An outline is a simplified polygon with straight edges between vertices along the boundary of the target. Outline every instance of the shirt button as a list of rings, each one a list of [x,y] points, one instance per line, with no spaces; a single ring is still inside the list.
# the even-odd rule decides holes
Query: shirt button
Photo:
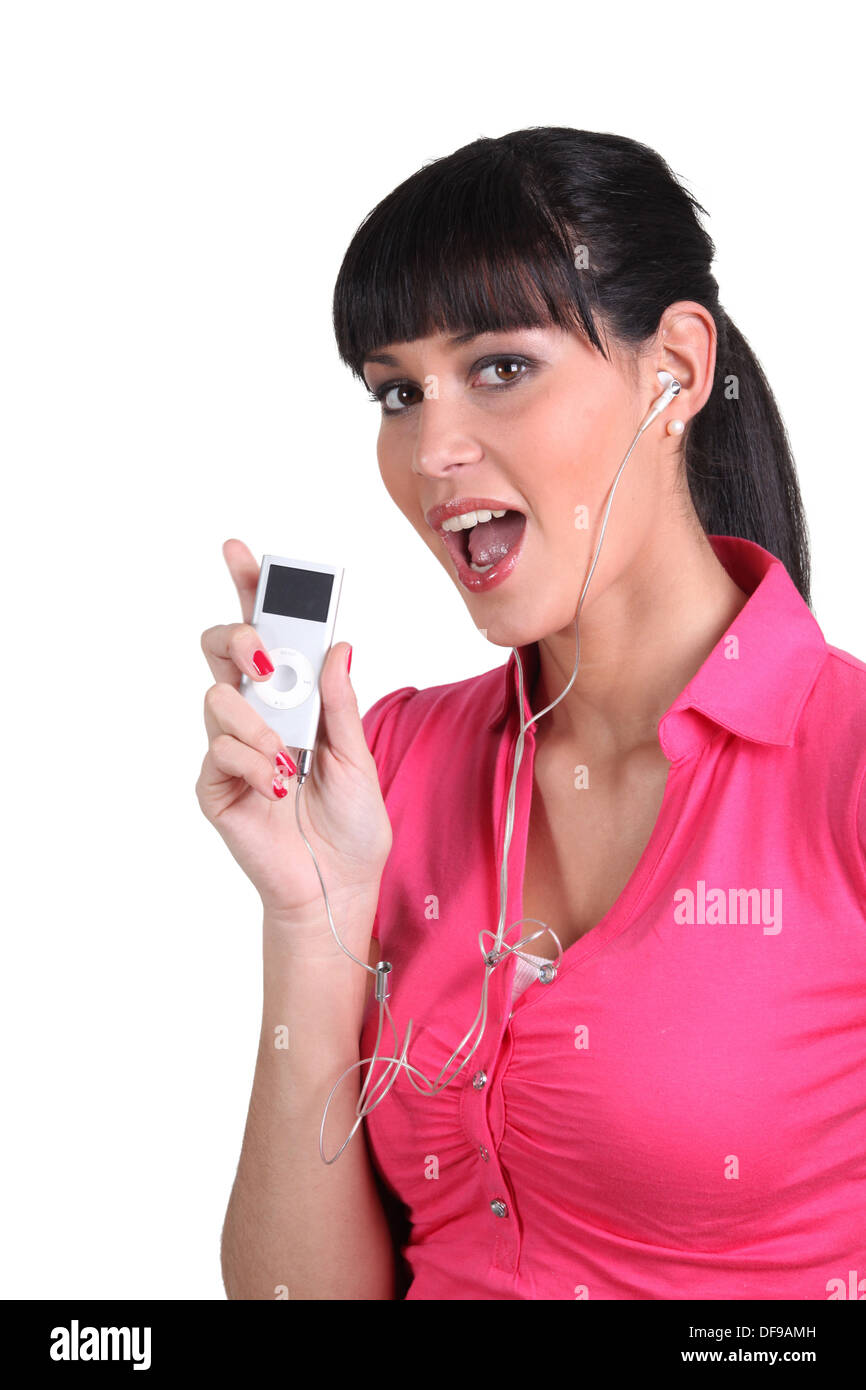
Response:
[[[500,1199],[494,1199],[491,1203],[491,1209],[497,1217],[506,1217],[508,1214],[508,1209],[506,1203]]]
[[[489,1153],[485,1145],[481,1144],[479,1147],[479,1151],[480,1155],[485,1162],[489,1161]]]
[[[473,1078],[472,1085],[477,1090],[483,1089],[487,1081],[486,1073],[482,1070],[476,1072]]]

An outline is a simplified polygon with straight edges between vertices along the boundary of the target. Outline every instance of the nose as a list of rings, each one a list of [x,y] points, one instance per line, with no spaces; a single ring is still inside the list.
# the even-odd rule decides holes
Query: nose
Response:
[[[457,403],[450,403],[441,395],[431,395],[423,400],[419,407],[419,422],[413,448],[412,471],[423,477],[436,478],[445,476],[456,469],[482,461],[484,456],[483,444],[467,430],[464,414]]]

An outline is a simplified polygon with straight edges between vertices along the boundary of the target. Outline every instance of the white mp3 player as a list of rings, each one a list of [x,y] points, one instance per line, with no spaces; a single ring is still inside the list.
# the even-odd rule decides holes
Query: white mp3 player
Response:
[[[318,682],[323,664],[331,646],[344,570],[339,567],[267,554],[263,555],[252,618],[252,622],[275,669],[269,680],[256,682],[242,672],[239,690],[272,729],[278,733],[287,749],[314,750],[321,706]]]

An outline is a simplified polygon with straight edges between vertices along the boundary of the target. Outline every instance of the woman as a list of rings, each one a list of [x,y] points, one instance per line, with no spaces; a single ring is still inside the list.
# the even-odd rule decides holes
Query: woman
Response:
[[[250,618],[258,565],[240,541],[225,543],[246,622],[209,629],[202,643],[216,682],[205,699],[209,746],[197,788],[201,805],[257,887],[264,907],[264,1018],[248,1123],[222,1244],[229,1297],[472,1299],[825,1299],[866,1293],[866,794],[866,664],[827,644],[810,610],[807,532],[785,431],[758,362],[720,304],[700,208],[654,151],[623,137],[545,127],[478,141],[412,175],[371,213],[350,244],[335,288],[334,321],[340,355],[382,407],[378,460],[387,491],[449,575],[489,642],[515,649],[505,667],[454,684],[389,692],[360,720],[339,643],[322,672],[323,724],[305,804],[311,840],[343,943],[357,958],[392,962],[390,1007],[400,1040],[413,1020],[407,1067],[336,1162],[321,1164],[318,1127],[332,1086],[325,1145],[331,1153],[354,1125],[361,1060],[373,1055],[379,1020],[366,973],[333,941],[316,874],[284,799],[295,765],[236,690],[241,671],[262,680]],[[460,1050],[488,973],[484,1030]],[[483,961],[498,926],[507,947]]]

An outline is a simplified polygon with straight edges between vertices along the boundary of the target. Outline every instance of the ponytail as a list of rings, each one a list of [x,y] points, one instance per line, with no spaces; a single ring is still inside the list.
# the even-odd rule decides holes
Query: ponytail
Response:
[[[773,395],[760,364],[745,338],[721,307],[715,317],[718,333],[716,364],[712,391],[703,408],[693,417],[684,436],[686,473],[693,504],[705,533],[734,536],[753,541],[781,560],[807,604],[811,607],[808,535],[790,442]]]

